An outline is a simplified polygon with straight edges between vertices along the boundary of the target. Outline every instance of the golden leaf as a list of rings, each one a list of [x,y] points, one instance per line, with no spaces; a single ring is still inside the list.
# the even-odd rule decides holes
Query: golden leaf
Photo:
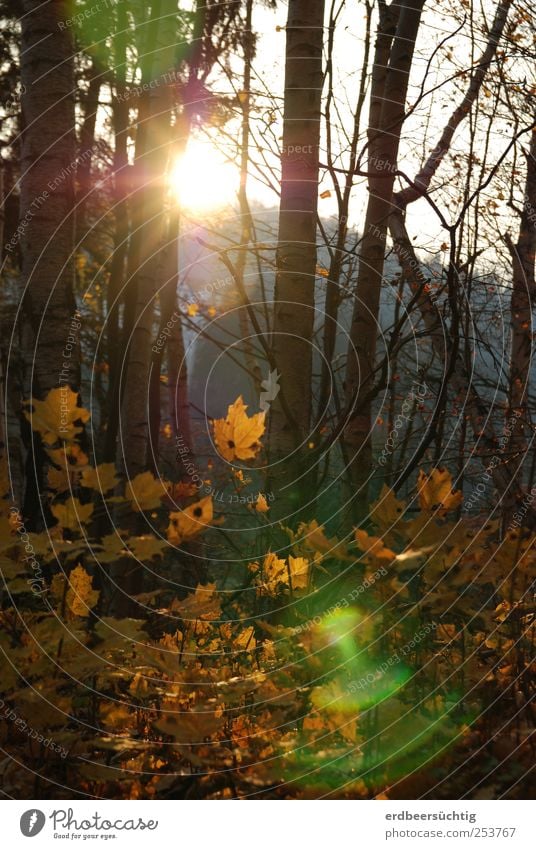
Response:
[[[126,545],[119,535],[119,532],[114,532],[103,537],[101,543],[103,551],[98,553],[98,559],[100,563],[104,563],[115,562],[120,557],[125,555]]]
[[[127,483],[125,491],[125,498],[131,502],[132,509],[137,512],[155,509],[160,506],[161,499],[164,494],[164,490],[161,482],[155,479],[151,472],[147,471],[137,475],[135,478]]]
[[[306,589],[308,584],[309,576],[309,570],[310,566],[309,561],[302,557],[294,557],[290,555],[288,560],[290,575],[293,589]]]
[[[88,466],[82,471],[81,483],[83,487],[89,488],[104,493],[112,489],[117,485],[118,481],[115,475],[115,463],[104,463],[99,465],[95,468]]]
[[[198,584],[194,593],[188,595],[183,601],[175,600],[170,608],[177,613],[185,620],[193,620],[197,619],[208,620],[213,620],[219,618],[221,611],[221,607],[215,583],[203,585]]]
[[[74,615],[85,617],[89,615],[90,609],[96,605],[100,593],[92,588],[92,580],[90,576],[80,564],[70,574],[68,578],[69,588],[66,598],[67,606]]]
[[[388,531],[400,520],[404,513],[406,508],[405,503],[397,499],[393,490],[389,488],[384,484],[380,493],[379,499],[371,505],[370,512],[370,517],[373,523],[383,531]]]
[[[255,503],[255,510],[260,513],[265,513],[269,511],[269,506],[264,495],[259,492],[257,499]]]
[[[240,633],[233,641],[233,645],[236,649],[253,650],[256,646],[256,641],[254,635],[254,626],[249,626],[240,632]]]
[[[52,389],[47,395],[45,400],[41,401],[33,398],[24,403],[33,407],[33,412],[25,411],[25,415],[31,425],[32,429],[39,432],[45,444],[52,445],[61,439],[72,442],[78,434],[82,432],[82,428],[75,426],[74,422],[79,420],[84,423],[89,420],[90,414],[86,409],[77,406],[78,400],[78,394],[66,386]]]
[[[92,504],[86,504],[82,505],[78,499],[71,497],[64,503],[51,506],[51,511],[63,529],[76,530],[87,522],[91,516],[94,508]]]
[[[136,537],[130,537],[128,540],[128,546],[134,556],[139,560],[143,562],[148,561],[162,555],[163,550],[167,548],[167,543],[151,535],[143,535]]]
[[[242,395],[228,408],[227,418],[213,421],[214,435],[217,449],[222,457],[227,461],[253,459],[261,448],[259,441],[265,430],[265,412],[261,412],[248,417],[246,413],[247,406],[243,402]]]
[[[88,464],[88,458],[77,443],[72,443],[57,449],[47,448],[47,453],[50,459],[54,464],[63,468],[65,466],[78,468],[82,468]]]
[[[288,583],[288,573],[285,560],[279,559],[276,554],[269,552],[265,557],[263,564],[263,574],[267,584],[274,585],[279,582]]]
[[[381,538],[370,536],[363,530],[356,529],[354,532],[356,542],[359,548],[366,554],[375,558],[390,561],[394,560],[396,556],[395,552],[385,546]]]
[[[181,511],[173,512],[170,513],[170,523],[167,529],[167,538],[170,543],[177,545],[196,536],[212,523],[213,519],[213,507],[212,496],[209,495]]]
[[[428,475],[421,470],[418,479],[418,489],[419,501],[421,509],[427,511],[446,511],[454,509],[461,503],[463,497],[461,491],[453,492],[452,487],[452,478],[448,470],[440,468],[436,468]]]

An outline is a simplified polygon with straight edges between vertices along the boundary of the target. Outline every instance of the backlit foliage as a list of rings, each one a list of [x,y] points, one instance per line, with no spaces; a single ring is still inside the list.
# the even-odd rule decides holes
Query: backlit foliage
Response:
[[[67,756],[23,733],[15,723],[2,723],[2,745],[11,757],[2,764],[5,791],[17,797],[64,797],[65,792],[120,798],[315,797],[321,796],[406,798],[425,793],[450,798],[449,773],[464,762],[469,788],[491,773],[480,794],[496,793],[502,779],[510,784],[531,765],[529,695],[534,679],[534,621],[529,592],[536,558],[532,539],[511,531],[502,538],[495,523],[477,527],[455,517],[460,500],[445,469],[420,474],[416,502],[406,503],[385,487],[371,510],[371,524],[340,541],[314,520],[288,533],[289,552],[270,552],[248,566],[248,593],[220,593],[216,567],[209,580],[181,593],[155,586],[138,598],[144,619],[117,618],[109,608],[107,578],[118,560],[142,561],[165,576],[185,542],[201,539],[214,523],[213,499],[180,491],[189,504],[170,510],[170,486],[146,473],[122,485],[109,463],[92,468],[75,441],[78,421],[88,420],[83,409],[71,420],[67,439],[54,429],[55,397],[43,402],[31,422],[44,438],[57,487],[50,508],[53,519],[47,530],[25,536],[20,517],[7,500],[7,478],[3,482],[1,566],[4,584],[0,643],[4,657],[2,700],[43,737],[66,750]],[[254,458],[264,427],[263,418],[248,419],[240,398],[214,430],[219,445],[233,435],[235,457]],[[107,504],[121,515],[152,510],[155,533],[101,530],[102,494],[114,491]],[[502,763],[501,776],[494,776],[494,763]]]

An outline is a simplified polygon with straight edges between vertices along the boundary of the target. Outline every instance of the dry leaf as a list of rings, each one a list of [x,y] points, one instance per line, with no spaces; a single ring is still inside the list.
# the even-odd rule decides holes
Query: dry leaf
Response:
[[[247,406],[243,402],[242,396],[240,396],[228,409],[227,418],[213,421],[214,436],[217,449],[221,456],[228,461],[253,459],[261,448],[259,441],[265,430],[265,413],[261,412],[248,417],[246,413]]]
[[[170,543],[177,545],[196,536],[212,523],[213,519],[213,507],[212,496],[209,495],[199,501],[180,511],[170,513],[170,523],[167,529],[167,538]]]

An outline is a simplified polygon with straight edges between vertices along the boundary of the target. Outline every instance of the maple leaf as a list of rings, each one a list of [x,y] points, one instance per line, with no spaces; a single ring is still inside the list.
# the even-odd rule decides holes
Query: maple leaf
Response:
[[[167,529],[167,538],[170,543],[177,545],[196,536],[212,523],[213,519],[213,507],[212,496],[209,495],[181,511],[173,512],[170,513],[170,523]]]
[[[172,604],[171,609],[177,612],[185,620],[194,620],[198,619],[207,620],[211,620],[218,619],[221,613],[221,606],[215,583],[211,583],[204,585],[198,584],[194,593],[190,594],[182,601],[176,600]]]
[[[385,531],[389,530],[400,520],[404,513],[406,508],[405,503],[397,499],[393,490],[388,487],[384,484],[380,493],[379,497],[371,506],[369,515],[373,523],[378,527]]]
[[[99,552],[98,559],[100,563],[107,563],[114,562],[120,557],[125,555],[126,544],[119,535],[119,530],[115,532],[104,536],[101,541],[102,551]]]
[[[236,649],[253,650],[256,646],[256,641],[254,635],[254,626],[249,626],[240,632],[240,633],[233,641],[233,645]]]
[[[90,609],[96,605],[99,595],[99,591],[93,590],[91,577],[81,565],[77,565],[71,572],[68,578],[69,588],[66,598],[66,602],[69,609],[74,615],[86,617],[89,615]]]
[[[261,412],[248,417],[246,413],[247,407],[243,402],[242,395],[229,407],[226,419],[218,419],[213,422],[214,436],[217,449],[223,459],[230,461],[237,459],[242,460],[253,459],[261,448],[259,441],[265,430],[265,412]]]
[[[64,503],[51,506],[51,511],[63,529],[76,530],[87,522],[91,516],[94,508],[92,504],[86,504],[82,505],[78,499],[71,497]]]
[[[263,564],[263,574],[267,584],[274,585],[279,582],[288,583],[288,574],[285,560],[279,559],[275,553],[269,552],[265,557]]]
[[[33,407],[33,411],[25,411],[25,416],[28,420],[33,430],[38,431],[46,445],[52,445],[59,440],[72,441],[82,432],[82,427],[75,426],[75,421],[87,422],[91,416],[86,409],[77,406],[78,402],[78,394],[67,386],[51,389],[44,401],[32,398],[24,404]]]
[[[84,487],[96,490],[102,493],[104,493],[112,489],[117,485],[118,481],[115,475],[115,463],[104,463],[99,465],[95,468],[88,466],[82,470],[81,485]]]
[[[135,558],[143,562],[148,561],[162,555],[163,550],[167,548],[167,543],[151,535],[144,535],[136,537],[130,537],[127,544]]]
[[[161,482],[155,478],[151,472],[147,471],[137,475],[134,479],[128,481],[125,491],[125,498],[131,502],[132,509],[137,512],[145,511],[154,509],[160,506],[161,499],[165,492]]]
[[[259,492],[257,499],[255,503],[255,510],[260,513],[265,513],[269,511],[269,506],[264,495]]]
[[[356,529],[354,532],[356,542],[359,548],[368,556],[372,556],[378,559],[390,561],[394,560],[396,556],[395,552],[385,546],[381,538],[370,536],[363,530]]]
[[[463,497],[461,491],[454,492],[452,488],[452,478],[448,470],[440,468],[435,468],[428,474],[421,470],[418,479],[418,489],[419,501],[421,509],[427,511],[447,511],[455,509],[461,502]]]
[[[310,564],[308,560],[303,557],[294,557],[290,555],[288,561],[291,581],[293,589],[306,589],[308,585]]]

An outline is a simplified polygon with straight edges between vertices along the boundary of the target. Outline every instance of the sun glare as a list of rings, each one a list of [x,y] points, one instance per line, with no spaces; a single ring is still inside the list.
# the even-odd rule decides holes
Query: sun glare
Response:
[[[236,198],[239,176],[237,169],[227,161],[213,145],[199,141],[191,141],[183,155],[177,158],[171,173],[172,188],[181,206],[194,212],[211,211],[232,204]]]

